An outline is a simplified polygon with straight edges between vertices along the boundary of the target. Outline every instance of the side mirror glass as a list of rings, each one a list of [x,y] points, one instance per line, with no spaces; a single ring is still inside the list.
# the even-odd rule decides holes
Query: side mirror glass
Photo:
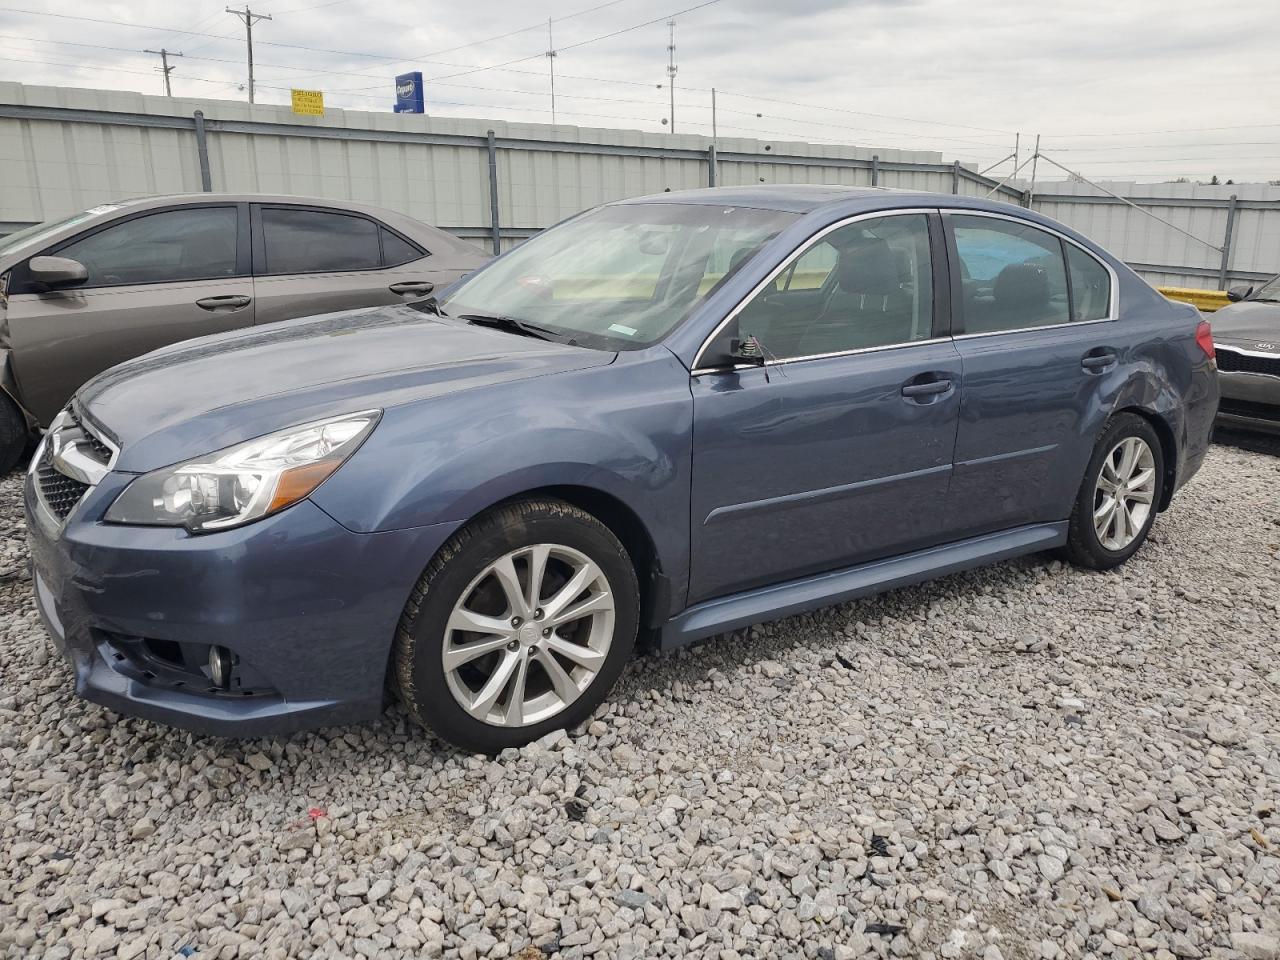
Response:
[[[1245,300],[1252,294],[1253,290],[1252,285],[1235,285],[1227,289],[1227,297],[1232,302],[1237,302]]]

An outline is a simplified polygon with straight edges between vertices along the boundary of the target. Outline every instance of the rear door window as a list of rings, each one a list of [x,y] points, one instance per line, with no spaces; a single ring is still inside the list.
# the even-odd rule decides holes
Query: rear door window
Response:
[[[264,240],[265,274],[272,275],[356,271],[376,269],[382,267],[378,224],[363,217],[328,211],[262,207],[261,214]]]
[[[1066,244],[1068,265],[1071,280],[1072,320],[1077,322],[1104,319],[1110,315],[1111,280],[1109,271],[1094,257],[1073,244]]]
[[[236,276],[237,209],[233,206],[177,209],[136,217],[63,245],[49,252],[81,262],[87,269],[88,279],[77,288],[163,283],[224,278]]]
[[[961,276],[963,332],[970,334],[999,332],[1066,323],[1070,320],[1069,294],[1062,244],[1058,237],[1027,224],[997,218],[954,214],[949,217]]]
[[[382,226],[381,231],[382,255],[382,262],[384,266],[397,266],[423,257],[426,253],[413,244]]]

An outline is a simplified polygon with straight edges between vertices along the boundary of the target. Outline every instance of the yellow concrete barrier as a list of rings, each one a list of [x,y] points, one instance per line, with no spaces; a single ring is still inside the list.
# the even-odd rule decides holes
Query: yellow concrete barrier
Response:
[[[1195,306],[1203,312],[1212,312],[1227,306],[1230,302],[1225,291],[1172,287],[1158,287],[1158,291],[1168,298],[1189,303]]]

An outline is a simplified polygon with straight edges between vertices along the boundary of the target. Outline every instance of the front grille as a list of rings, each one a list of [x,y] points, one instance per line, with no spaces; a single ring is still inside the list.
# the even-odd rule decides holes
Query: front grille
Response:
[[[87,441],[87,447],[84,451],[105,466],[109,465],[114,452],[90,430],[83,423],[73,410],[68,410],[70,418],[81,431]]]
[[[51,453],[46,445],[36,469],[36,481],[41,499],[55,517],[60,520],[65,520],[70,513],[89,489],[89,485],[60,473],[53,464]]]
[[[1219,345],[1216,351],[1218,367],[1222,372],[1239,372],[1280,376],[1280,356],[1260,356],[1241,353]]]
[[[1256,402],[1244,401],[1227,398],[1222,398],[1219,407],[1219,413],[1261,420],[1267,420],[1280,422],[1280,405],[1274,405]]]

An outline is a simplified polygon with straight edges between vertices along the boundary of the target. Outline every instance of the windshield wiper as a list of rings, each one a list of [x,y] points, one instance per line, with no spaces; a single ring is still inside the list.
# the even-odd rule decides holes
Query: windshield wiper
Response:
[[[540,326],[505,315],[463,314],[456,317],[472,324],[491,327],[522,335],[553,342],[572,343],[571,339]]]

